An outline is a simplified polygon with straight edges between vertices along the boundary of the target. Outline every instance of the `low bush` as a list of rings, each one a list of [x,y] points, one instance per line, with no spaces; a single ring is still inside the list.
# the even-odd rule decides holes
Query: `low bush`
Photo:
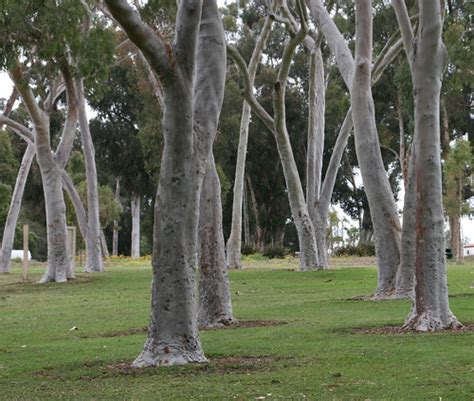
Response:
[[[289,250],[285,247],[281,246],[269,246],[264,249],[263,254],[265,256],[271,259],[275,258],[279,258],[282,259],[289,254]]]
[[[335,256],[375,256],[375,246],[371,244],[360,244],[362,245],[352,246],[347,246],[336,249],[334,253]]]

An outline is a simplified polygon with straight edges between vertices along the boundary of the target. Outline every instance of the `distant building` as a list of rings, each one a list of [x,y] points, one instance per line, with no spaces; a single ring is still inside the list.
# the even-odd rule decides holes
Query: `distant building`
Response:
[[[23,259],[23,250],[12,250],[11,256],[11,260],[18,259],[24,260]],[[28,260],[31,260],[31,254],[28,250]],[[473,254],[474,254],[474,249],[473,252],[472,250]]]
[[[464,246],[464,250],[463,252],[464,256],[474,256],[474,243],[469,243],[471,244],[465,244]]]

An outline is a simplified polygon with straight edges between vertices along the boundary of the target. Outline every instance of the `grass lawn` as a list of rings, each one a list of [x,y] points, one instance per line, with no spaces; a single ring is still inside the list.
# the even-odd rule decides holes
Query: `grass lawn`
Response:
[[[105,273],[93,275],[78,274],[77,280],[66,284],[35,284],[43,270],[41,266],[32,268],[29,283],[21,283],[21,268],[15,267],[12,274],[0,276],[0,400],[256,400],[474,400],[474,333],[398,334],[355,334],[353,328],[401,325],[410,308],[407,301],[387,301],[379,302],[347,300],[352,297],[370,294],[376,285],[376,271],[373,266],[361,267],[357,259],[335,260],[337,268],[321,272],[296,272],[288,270],[297,266],[295,260],[275,261],[252,259],[246,261],[247,270],[231,272],[234,312],[239,320],[272,320],[280,323],[271,326],[213,330],[201,333],[205,353],[211,362],[205,365],[134,370],[121,367],[121,363],[130,362],[142,348],[146,334],[141,330],[148,322],[151,269],[148,262],[114,261]],[[474,323],[474,262],[468,262],[463,266],[449,266],[449,285],[452,310],[463,323]]]

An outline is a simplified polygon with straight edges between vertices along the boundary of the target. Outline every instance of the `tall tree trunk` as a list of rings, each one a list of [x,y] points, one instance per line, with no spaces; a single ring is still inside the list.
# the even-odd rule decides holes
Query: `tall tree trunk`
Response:
[[[248,142],[248,138],[251,110],[250,105],[244,100],[242,109],[236,167],[233,191],[232,221],[230,234],[226,246],[228,268],[237,269],[241,269],[241,259],[242,215],[245,167]],[[265,22],[252,54],[248,67],[249,78],[252,85],[254,81],[258,65],[274,20],[268,15],[265,20]]]
[[[99,216],[99,199],[97,177],[97,172],[95,160],[95,153],[86,112],[86,104],[84,94],[83,79],[76,79],[77,96],[79,107],[79,119],[87,182],[87,219],[88,223],[87,238],[87,259],[84,268],[84,272],[100,272],[104,271],[101,249],[101,230]]]
[[[230,288],[225,259],[225,245],[223,231],[222,216],[221,187],[213,155],[211,151],[207,166],[200,197],[199,232],[200,247],[199,252],[200,279],[199,284],[199,314],[198,319],[199,327],[211,327],[231,324],[235,322],[232,310]]]
[[[262,228],[260,224],[260,216],[257,203],[254,188],[253,190],[252,182],[249,176],[247,176],[247,183],[250,195],[250,200],[252,211],[254,215],[255,221],[255,246],[257,250],[261,250],[263,247],[262,240],[263,242],[263,235]]]
[[[141,199],[140,195],[134,193],[132,194],[131,205],[132,226],[131,239],[131,259],[138,259],[140,256],[140,213],[141,213],[140,209]]]
[[[169,48],[149,27],[144,24],[125,0],[106,0],[107,7],[123,27],[131,39],[139,47],[162,80],[164,95],[163,128],[164,146],[155,211],[151,321],[147,340],[142,352],[134,362],[134,366],[172,365],[206,361],[198,334],[196,292],[195,282],[198,244],[197,236],[200,192],[208,158],[217,129],[217,125],[223,98],[226,67],[225,38],[220,15],[215,0],[194,1],[183,0],[179,3],[176,21],[176,34],[174,46]]]
[[[119,221],[116,219],[114,219],[113,226],[113,230],[112,251],[112,255],[114,256],[118,256],[118,247]],[[120,179],[118,176],[116,179],[115,197],[115,201],[119,203],[120,201]]]
[[[35,144],[29,143],[23,156],[16,180],[16,181],[3,233],[0,257],[0,274],[9,272],[10,262],[13,246],[16,226],[20,212],[23,195],[29,173],[35,154]]]
[[[325,37],[331,50],[335,57],[340,72],[351,93],[351,102],[353,109],[353,120],[355,131],[356,152],[363,180],[371,210],[372,219],[376,235],[376,248],[378,268],[378,282],[376,296],[380,298],[386,297],[395,290],[395,277],[400,261],[400,226],[395,201],[386,174],[382,160],[375,121],[373,101],[371,89],[371,81],[376,80],[378,76],[371,77],[372,43],[371,2],[356,2],[356,12],[358,16],[356,23],[356,52],[354,60],[345,40],[329,14],[323,6],[320,0],[306,0],[312,14]]]
[[[400,267],[397,273],[397,281],[395,298],[409,298],[413,299],[414,295],[415,277],[416,238],[415,226],[416,218],[416,174],[415,170],[416,156],[414,147],[412,145],[412,149],[409,162],[408,173],[405,183],[405,191],[403,213],[402,231],[401,240],[401,260]]]
[[[449,222],[451,234],[451,248],[454,257],[457,264],[461,264],[463,261],[463,253],[461,237],[461,229],[460,220],[459,216],[449,216]]]
[[[392,1],[404,40],[404,44],[411,69],[414,94],[415,114],[415,131],[414,148],[416,155],[415,160],[416,216],[415,220],[416,244],[415,269],[416,279],[414,304],[404,327],[422,331],[433,331],[460,325],[449,306],[446,271],[443,209],[442,196],[440,145],[440,98],[441,84],[447,56],[441,37],[442,33],[442,12],[439,1],[427,2],[419,1],[420,25],[417,40],[414,39],[405,3],[397,0]]]
[[[308,211],[314,227],[318,257],[319,267],[326,268],[329,266],[328,261],[328,252],[326,239],[327,233],[327,210],[326,215],[317,209],[320,200],[322,180],[322,169],[324,145],[325,111],[325,88],[324,65],[320,46],[316,46],[310,56],[309,108],[308,123],[308,140],[307,167],[306,201],[308,206]]]
[[[251,244],[250,227],[249,205],[248,204],[248,188],[244,184],[243,205],[243,211],[244,239],[244,244]]]
[[[286,124],[285,96],[287,81],[291,60],[297,45],[303,40],[306,35],[305,31],[300,31],[297,36],[290,39],[285,46],[281,64],[278,75],[277,81],[274,85],[273,98],[273,106],[275,115],[274,122],[274,134],[276,139],[278,151],[282,165],[285,178],[289,201],[292,214],[298,235],[300,254],[300,266],[301,270],[310,270],[320,268],[318,260],[318,254],[314,229],[305,200],[301,182],[294,157]]]
[[[378,268],[378,280],[376,296],[381,298],[392,295],[395,290],[396,282],[396,273],[400,263],[400,233],[401,229],[394,197],[387,176],[381,155],[375,118],[375,113],[371,88],[372,38],[372,18],[371,1],[364,1],[358,0],[356,4],[356,36],[355,65],[351,93],[351,100],[355,133],[355,146],[362,177],[368,200],[375,233],[375,240]]]

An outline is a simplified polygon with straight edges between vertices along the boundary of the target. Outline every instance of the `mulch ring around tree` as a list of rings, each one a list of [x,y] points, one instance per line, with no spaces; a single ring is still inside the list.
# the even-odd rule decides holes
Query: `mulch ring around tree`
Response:
[[[391,326],[368,328],[355,328],[351,330],[351,334],[369,335],[394,334],[398,335],[411,334],[427,334],[450,333],[459,333],[474,332],[474,324],[467,324],[457,328],[451,328],[435,331],[431,331],[423,332],[410,329],[405,329],[401,327],[397,326]]]
[[[247,355],[237,356],[216,356],[208,355],[209,362],[201,364],[191,364],[180,366],[168,367],[164,370],[151,367],[139,368],[134,368],[130,362],[108,365],[105,369],[109,375],[130,375],[134,376],[145,375],[165,374],[172,376],[192,376],[212,374],[224,374],[247,373],[258,371],[273,371],[285,368],[297,366],[302,366],[309,363],[318,362],[316,358],[298,358],[287,356],[270,355],[252,356]]]
[[[229,325],[225,325],[201,328],[200,331],[223,330],[235,329],[242,328],[247,328],[268,327],[277,326],[286,324],[288,323],[284,321],[272,320],[243,320]],[[85,335],[79,337],[86,338],[107,338],[120,337],[139,334],[143,334],[147,333],[148,329],[147,327],[143,327],[139,328],[133,328],[125,330],[115,331],[105,333],[101,334]]]

